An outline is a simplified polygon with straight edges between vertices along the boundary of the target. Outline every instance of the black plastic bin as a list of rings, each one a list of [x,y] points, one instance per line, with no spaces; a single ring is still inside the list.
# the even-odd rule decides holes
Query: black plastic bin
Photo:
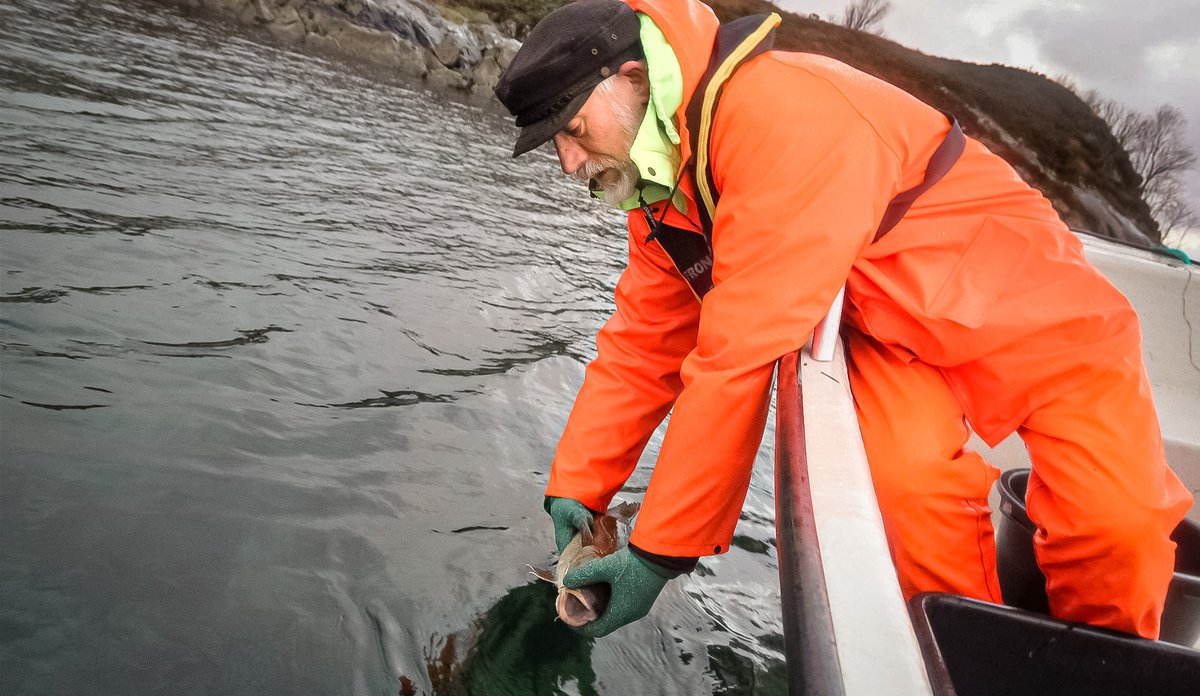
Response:
[[[1126,634],[1063,621],[1017,609],[952,595],[930,593],[915,596],[908,605],[934,693],[940,696],[1195,696],[1200,692],[1200,652],[1159,641],[1153,641]]]
[[[1045,589],[1045,578],[1038,567],[1034,555],[1033,536],[1037,528],[1028,517],[1025,506],[1025,496],[1030,469],[1016,469],[1001,474],[999,486],[1001,515],[996,529],[998,574],[1005,604],[1044,614],[1048,613],[1048,601]],[[1169,587],[1162,622],[1160,640],[1192,647],[1200,636],[1200,525],[1184,519],[1170,537],[1177,543],[1175,572]],[[1193,692],[1200,695],[1200,681]]]

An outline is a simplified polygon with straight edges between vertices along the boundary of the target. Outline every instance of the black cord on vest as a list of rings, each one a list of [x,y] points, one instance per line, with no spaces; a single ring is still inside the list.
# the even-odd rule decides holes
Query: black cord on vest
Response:
[[[689,157],[688,161],[684,163],[681,172],[667,198],[659,218],[655,220],[652,210],[644,199],[643,188],[639,183],[638,189],[639,199],[639,205],[646,218],[650,231],[645,241],[647,244],[655,239],[660,233],[669,206],[673,204],[673,199],[678,190],[683,179],[686,175],[693,158]]]
[[[644,199],[643,189],[639,186],[638,193],[639,205],[644,215],[650,230],[645,240],[647,244],[655,238],[659,231],[659,226],[660,222],[655,220],[652,210]]]

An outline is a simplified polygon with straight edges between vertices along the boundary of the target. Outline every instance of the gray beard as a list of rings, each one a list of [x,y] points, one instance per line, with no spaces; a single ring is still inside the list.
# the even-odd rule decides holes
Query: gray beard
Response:
[[[602,155],[597,155],[585,161],[574,174],[576,178],[586,183],[593,193],[599,193],[601,200],[613,207],[620,209],[622,203],[637,193],[640,180],[640,172],[628,155],[645,114],[647,106],[643,105],[638,113],[633,107],[621,102],[609,95],[608,104],[625,138],[624,149],[626,154],[623,159]]]
[[[598,156],[588,160],[576,171],[576,177],[587,183],[589,190],[610,206],[620,208],[621,204],[636,193],[640,174],[635,164],[628,158],[621,160],[606,156]],[[599,176],[603,174],[603,181]]]

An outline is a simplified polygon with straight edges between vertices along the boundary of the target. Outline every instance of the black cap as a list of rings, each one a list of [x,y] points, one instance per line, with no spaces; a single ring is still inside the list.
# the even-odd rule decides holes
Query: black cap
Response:
[[[619,0],[577,0],[552,12],[535,26],[512,61],[500,77],[494,93],[516,119],[516,125],[522,129],[514,148],[514,158],[552,139],[574,116],[587,100],[595,86],[618,71],[622,63],[641,58],[640,24],[635,11]]]

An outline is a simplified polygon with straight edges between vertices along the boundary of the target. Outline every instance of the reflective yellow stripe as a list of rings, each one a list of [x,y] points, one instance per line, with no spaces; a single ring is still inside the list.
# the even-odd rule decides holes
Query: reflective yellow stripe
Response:
[[[760,43],[766,34],[781,23],[779,14],[771,13],[756,30],[743,41],[722,63],[713,76],[706,89],[701,111],[696,158],[696,183],[700,197],[708,212],[709,220],[715,220],[715,205],[706,174],[710,133],[716,96],[721,87],[744,57]]]

